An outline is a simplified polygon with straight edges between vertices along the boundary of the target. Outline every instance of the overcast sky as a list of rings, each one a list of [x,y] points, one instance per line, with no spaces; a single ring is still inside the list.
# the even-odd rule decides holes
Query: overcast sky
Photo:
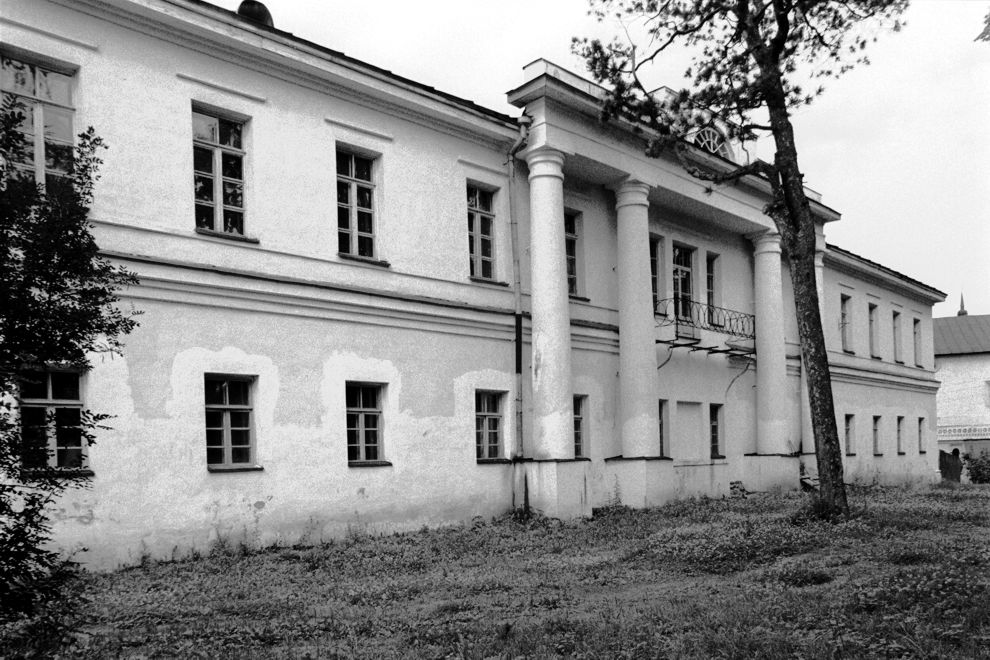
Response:
[[[899,33],[882,34],[868,52],[872,63],[830,83],[823,97],[795,117],[800,164],[809,186],[823,195],[823,202],[842,213],[843,219],[826,227],[828,241],[947,292],[947,302],[935,306],[936,317],[955,314],[962,291],[971,314],[990,314],[990,43],[974,41],[990,8],[990,0],[915,0],[906,14],[907,27]],[[588,16],[585,0],[382,0],[358,3],[324,0],[266,0],[276,27],[396,73],[514,116],[520,113],[505,102],[505,92],[522,83],[522,67],[540,56],[586,76],[581,61],[570,53],[570,37],[613,35],[617,25],[601,26]],[[668,86],[680,88],[683,63],[672,56]],[[240,0],[212,0],[221,7],[236,10]]]

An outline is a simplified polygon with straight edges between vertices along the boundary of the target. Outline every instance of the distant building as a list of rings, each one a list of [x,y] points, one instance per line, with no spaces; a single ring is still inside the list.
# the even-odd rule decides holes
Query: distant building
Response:
[[[598,122],[599,87],[542,59],[524,67],[525,81],[508,96],[528,122],[487,109],[198,0],[0,0],[4,92],[19,95],[32,110],[34,159],[21,165],[43,181],[64,169],[64,150],[81,127],[93,125],[109,145],[91,213],[103,254],[137,272],[142,284],[124,292],[124,303],[144,311],[120,358],[98,359],[88,374],[50,370],[40,386],[23,393],[24,420],[51,445],[57,466],[92,474],[92,488],[68,493],[58,505],[54,534],[63,548],[88,547],[78,558],[100,568],[204,550],[218,540],[255,545],[317,541],[359,531],[392,532],[500,514],[525,503],[550,516],[575,517],[612,502],[642,508],[685,496],[725,496],[737,480],[750,490],[798,487],[801,471],[816,472],[789,274],[772,221],[764,213],[770,186],[755,176],[716,189],[687,175],[674,158],[647,159],[632,126]],[[825,242],[825,228],[840,215],[809,190],[818,232],[817,270],[847,479],[862,482],[931,481],[937,477],[931,307],[944,293]],[[83,406],[116,415],[92,449],[44,425],[46,410],[69,416]],[[730,167],[741,152],[714,124],[697,133],[693,158],[708,167]]]
[[[937,432],[939,448],[949,454],[956,448],[963,454],[990,453],[990,315],[968,315],[961,298],[959,312],[956,316],[934,319],[936,377],[942,382],[937,396],[938,418]]]

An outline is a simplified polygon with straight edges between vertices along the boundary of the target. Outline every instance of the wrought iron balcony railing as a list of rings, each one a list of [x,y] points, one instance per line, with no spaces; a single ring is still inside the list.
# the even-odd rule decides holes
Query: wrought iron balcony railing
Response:
[[[743,339],[755,339],[755,316],[734,310],[704,304],[685,298],[660,299],[655,307],[659,326],[673,325],[712,331]]]

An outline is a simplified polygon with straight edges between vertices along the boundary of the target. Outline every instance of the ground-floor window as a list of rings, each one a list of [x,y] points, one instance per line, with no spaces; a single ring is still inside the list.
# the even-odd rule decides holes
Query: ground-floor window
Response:
[[[503,392],[476,391],[476,459],[493,459],[502,457],[502,406]]]
[[[348,463],[356,463],[382,460],[382,385],[352,382],[347,382],[346,387],[346,412],[348,455]]]

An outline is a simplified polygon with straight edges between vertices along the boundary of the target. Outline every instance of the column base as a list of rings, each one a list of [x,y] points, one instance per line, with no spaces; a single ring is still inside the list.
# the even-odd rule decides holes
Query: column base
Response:
[[[744,470],[741,479],[745,488],[749,491],[767,491],[776,489],[785,490],[796,490],[800,488],[800,457],[796,455],[766,454],[748,454],[743,457]]]
[[[517,479],[517,507],[527,502],[531,510],[545,516],[564,520],[592,516],[592,509],[589,480],[590,461],[567,459],[551,460],[524,460],[520,465],[519,473],[522,479]]]

